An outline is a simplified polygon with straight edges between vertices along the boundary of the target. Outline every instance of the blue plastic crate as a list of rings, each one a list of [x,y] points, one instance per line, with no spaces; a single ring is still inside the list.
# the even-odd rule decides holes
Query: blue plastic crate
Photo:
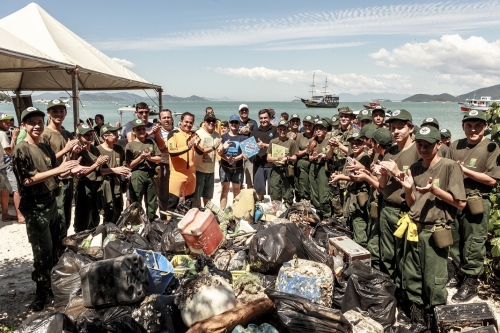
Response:
[[[148,270],[149,285],[147,291],[147,295],[158,294],[162,294],[170,282],[174,275],[174,268],[170,262],[161,254],[157,252],[142,250],[136,248],[134,252],[143,257],[146,263]]]

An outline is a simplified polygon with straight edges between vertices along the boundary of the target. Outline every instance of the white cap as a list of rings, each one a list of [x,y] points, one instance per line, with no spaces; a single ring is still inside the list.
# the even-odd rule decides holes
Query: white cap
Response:
[[[245,108],[249,109],[247,105],[245,104],[241,104],[239,107],[239,111],[244,108]]]

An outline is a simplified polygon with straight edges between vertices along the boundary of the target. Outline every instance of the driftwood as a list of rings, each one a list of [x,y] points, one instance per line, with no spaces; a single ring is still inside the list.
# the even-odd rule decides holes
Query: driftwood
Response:
[[[262,298],[243,305],[238,306],[221,314],[197,323],[192,326],[186,333],[199,333],[203,332],[208,333],[215,333],[230,332],[239,324],[245,327],[250,323],[254,323],[260,316],[268,314],[274,311],[275,305],[269,298]]]

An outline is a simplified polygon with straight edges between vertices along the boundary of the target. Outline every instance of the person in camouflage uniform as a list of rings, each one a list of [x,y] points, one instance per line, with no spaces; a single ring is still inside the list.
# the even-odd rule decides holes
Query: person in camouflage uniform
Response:
[[[333,155],[327,159],[327,168],[329,173],[341,173],[344,167],[349,149],[348,138],[354,133],[359,133],[350,123],[355,116],[352,110],[348,107],[342,107],[338,109],[339,113],[339,128],[331,132],[329,143],[333,148]],[[344,192],[347,185],[345,181],[340,181],[336,184],[331,185],[332,197],[333,215],[338,218],[342,219],[343,217]]]
[[[36,298],[30,308],[35,311],[40,311],[44,309],[46,300],[51,292],[50,287],[50,273],[53,266],[57,263],[60,244],[60,233],[65,232],[65,228],[60,221],[61,217],[58,211],[56,200],[59,190],[59,182],[58,175],[63,177],[73,172],[77,173],[82,170],[79,166],[79,160],[66,160],[65,157],[59,165],[55,154],[49,145],[40,142],[44,127],[44,112],[34,107],[30,107],[22,112],[21,121],[28,135],[13,150],[14,171],[21,196],[20,209],[25,218],[28,239],[32,246],[33,256],[33,267],[32,278],[36,283]]]

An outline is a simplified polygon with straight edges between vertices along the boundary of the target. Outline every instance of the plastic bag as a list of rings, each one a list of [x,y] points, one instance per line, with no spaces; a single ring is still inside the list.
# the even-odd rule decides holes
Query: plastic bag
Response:
[[[53,333],[70,332],[74,332],[74,326],[71,320],[65,315],[61,313],[51,313],[53,314],[37,315],[33,316],[29,318],[29,322],[20,326],[14,333]]]
[[[328,254],[323,252],[317,247],[309,236],[305,236],[298,226],[292,223],[275,225],[256,233],[250,244],[249,256],[249,260],[252,270],[265,274],[274,274],[278,272],[284,262],[291,260],[295,255],[300,259],[305,259],[323,263],[330,267],[333,271],[334,268],[333,257]]]
[[[370,317],[381,324],[387,329],[395,323],[396,319],[396,308],[397,302],[394,296],[396,286],[391,280],[389,276],[381,272],[358,261],[354,261],[349,267],[350,273],[342,303],[342,313],[351,310],[358,311],[366,311]]]
[[[120,230],[113,223],[106,223],[90,230],[86,230],[69,236],[63,239],[63,245],[75,253],[87,254],[96,260],[101,260],[103,257],[103,247],[110,241],[118,239],[123,239],[124,237]]]
[[[113,307],[102,310],[96,311],[77,321],[77,328],[79,333],[147,333],[145,329],[131,317],[132,308],[125,306],[116,306],[118,307]]]
[[[126,241],[132,244],[133,248],[136,249],[150,250],[151,248],[149,243],[146,238],[137,233],[133,232],[130,232],[126,231],[125,233]]]
[[[260,280],[261,284],[261,286],[267,289],[275,289],[276,282],[277,276],[271,275],[266,275],[259,273],[251,273],[258,276]]]
[[[290,333],[302,333],[306,332],[317,333],[331,333],[339,332],[346,333],[351,332],[350,328],[351,326],[339,310],[328,308],[315,303],[309,300],[299,296],[275,291],[267,289],[265,292],[271,300],[275,303],[279,318],[283,324],[287,327]]]
[[[186,244],[182,235],[177,227],[179,221],[172,219],[167,225],[163,233],[161,241],[161,251],[164,256],[171,253],[180,254],[184,254],[188,252],[188,248]]]
[[[141,304],[140,308],[133,311],[132,314],[132,318],[145,328],[148,333],[162,333],[164,332],[175,333],[172,320],[169,309],[171,301],[167,296],[155,295],[147,297]]]
[[[121,231],[125,228],[138,233],[144,236],[145,229],[147,224],[149,224],[149,221],[145,212],[140,202],[134,202],[122,212],[116,223],[116,224]]]
[[[52,268],[51,275],[51,286],[54,297],[54,307],[58,310],[64,309],[70,300],[81,288],[81,281],[79,272],[82,267],[94,261],[90,258],[70,251],[65,251],[60,258],[57,264]]]
[[[107,243],[103,251],[104,251],[103,258],[104,260],[118,257],[123,255],[132,254],[134,251],[134,247],[131,243],[121,240],[115,240]]]
[[[155,220],[146,226],[145,235],[146,233],[147,238],[152,250],[156,252],[160,252],[161,250],[161,246],[162,236],[165,231],[167,228],[168,224],[163,222],[162,220]]]

